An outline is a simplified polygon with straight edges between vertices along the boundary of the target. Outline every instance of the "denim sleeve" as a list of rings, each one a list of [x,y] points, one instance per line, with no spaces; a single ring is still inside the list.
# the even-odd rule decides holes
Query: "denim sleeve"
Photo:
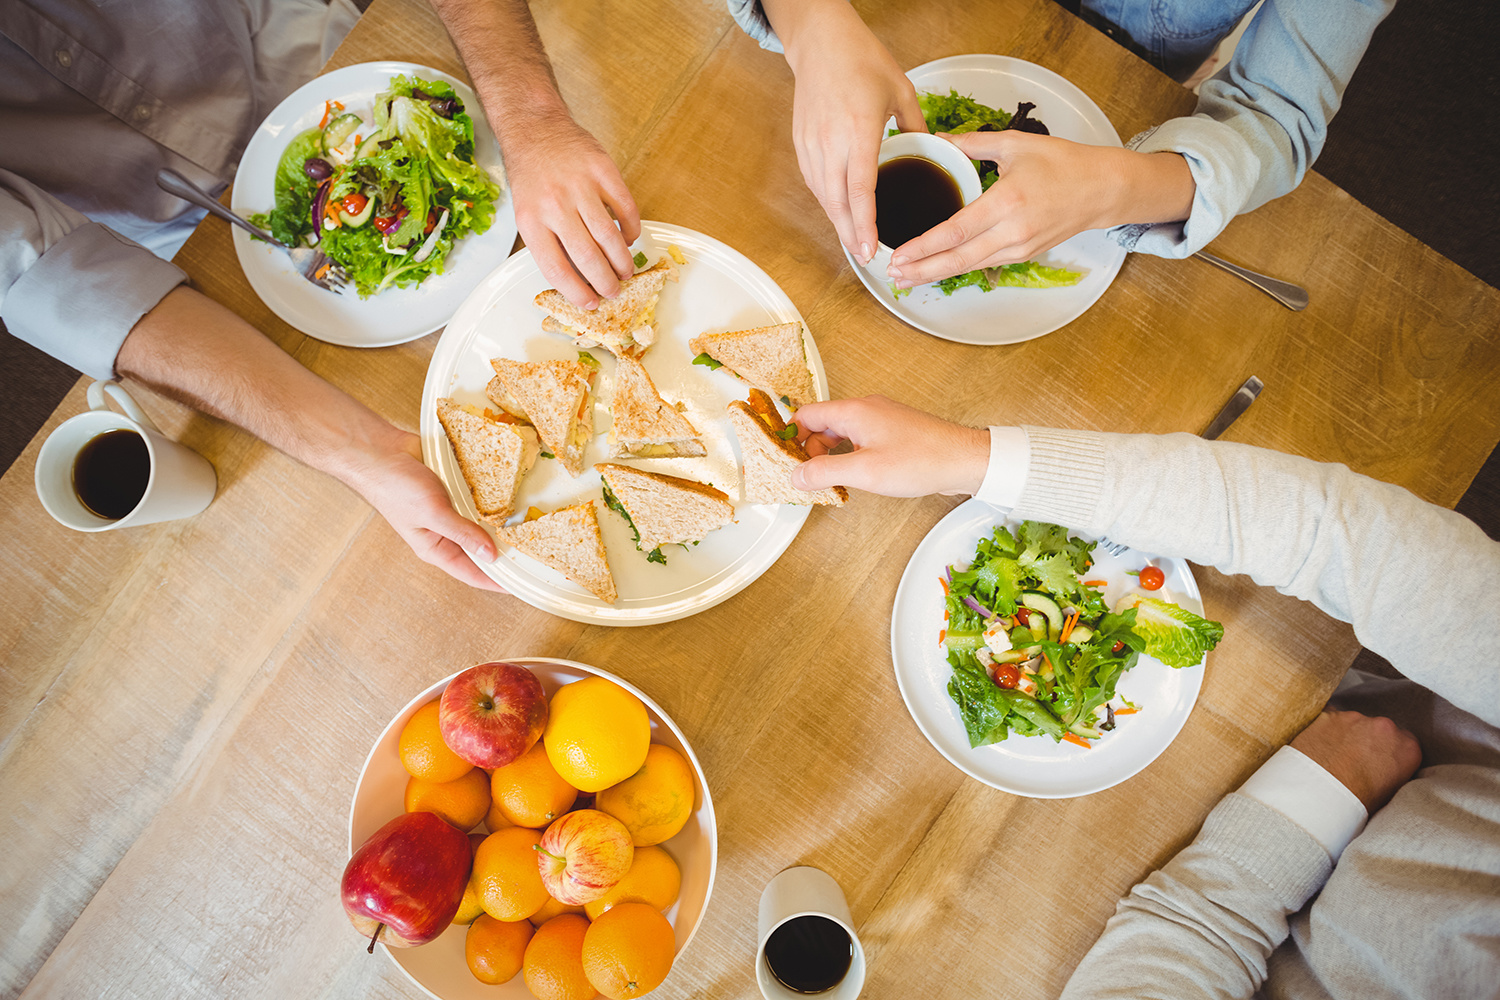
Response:
[[[1127,146],[1141,152],[1175,151],[1185,156],[1197,187],[1190,216],[1185,222],[1125,225],[1111,230],[1111,236],[1130,250],[1166,257],[1187,257],[1214,239],[1234,217],[1294,190],[1322,149],[1330,122],[1376,27],[1394,5],[1395,0],[1266,0],[1241,40],[1230,63],[1202,85],[1198,106],[1191,117],[1174,119],[1134,137]]]
[[[779,53],[784,51],[781,43],[763,10],[760,0],[727,0],[728,9],[738,24],[752,40],[756,41],[763,49]]]
[[[187,279],[184,272],[132,241],[87,218],[12,172],[0,170],[0,318],[9,332],[89,376],[100,379],[113,378],[116,355],[134,325],[170,291]]]

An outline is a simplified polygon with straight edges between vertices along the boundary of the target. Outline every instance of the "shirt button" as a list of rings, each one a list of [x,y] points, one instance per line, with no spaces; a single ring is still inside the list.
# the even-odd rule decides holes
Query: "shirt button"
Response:
[[[136,106],[133,113],[136,118],[142,120],[148,119],[152,116],[152,111],[151,107],[145,104],[141,104]]]
[[[55,58],[58,64],[65,69],[71,67],[73,60],[71,53],[65,49],[60,49],[55,52]]]

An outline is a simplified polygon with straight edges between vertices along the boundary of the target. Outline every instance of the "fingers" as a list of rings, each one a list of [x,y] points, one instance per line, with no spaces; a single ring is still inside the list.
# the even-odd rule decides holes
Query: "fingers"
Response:
[[[972,159],[998,161],[1006,152],[1014,136],[1004,131],[983,132],[975,131],[955,134],[943,133],[943,137],[951,142]]]
[[[906,84],[898,93],[895,115],[898,127],[902,132],[914,131],[929,132],[914,85],[903,74],[902,81]]]
[[[811,403],[799,408],[796,413],[796,421],[801,429],[820,439],[836,444],[841,438],[851,438],[856,444],[860,443],[859,428],[871,402],[877,400],[888,402],[881,397],[867,397],[863,399],[842,399]]]
[[[424,560],[440,569],[458,581],[474,588],[500,593],[505,593],[504,589],[481,570],[459,546],[447,539],[439,539],[436,545],[424,556]]]
[[[875,195],[879,141],[877,137],[872,136],[867,138],[863,137],[850,148],[847,166],[847,193],[854,246],[852,251],[861,264],[867,263],[874,254],[878,239]]]
[[[576,271],[562,245],[552,232],[544,229],[533,238],[532,234],[522,233],[540,269],[550,284],[574,305],[583,309],[595,309],[599,302],[598,294]]]
[[[597,293],[607,298],[616,295],[619,289],[619,279],[611,262],[605,255],[583,217],[575,216],[558,229],[557,234],[572,264],[583,276]],[[607,221],[603,224],[613,231],[613,225]]]
[[[790,478],[793,486],[800,490],[811,492],[837,485],[868,489],[867,476],[863,468],[865,461],[863,453],[857,451],[840,455],[824,455],[812,458],[792,469]]]
[[[849,163],[847,151],[825,151],[822,167],[821,190],[815,190],[823,209],[834,226],[841,244],[852,254],[859,254],[859,245],[849,204],[848,177]]]
[[[584,206],[582,213],[583,221],[593,241],[603,253],[617,280],[629,277],[634,271],[633,256],[621,231],[610,216],[604,204],[602,202]],[[615,292],[608,292],[595,286],[601,294],[611,295]]]

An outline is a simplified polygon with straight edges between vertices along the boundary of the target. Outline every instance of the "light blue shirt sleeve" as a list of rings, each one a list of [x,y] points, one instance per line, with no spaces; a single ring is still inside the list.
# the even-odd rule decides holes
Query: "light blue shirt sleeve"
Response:
[[[134,325],[171,290],[188,279],[184,272],[134,242],[85,217],[12,172],[0,169],[0,318],[10,333],[95,379],[113,378],[116,355]]]
[[[1174,151],[1185,156],[1197,187],[1190,216],[1185,222],[1126,225],[1109,231],[1127,249],[1175,259],[1189,256],[1213,240],[1234,217],[1294,190],[1322,149],[1330,122],[1377,26],[1393,7],[1396,0],[1266,0],[1237,46],[1231,62],[1202,85],[1198,106],[1192,117],[1173,119],[1135,137],[1126,145],[1140,152]]]
[[[727,8],[743,31],[763,49],[780,53],[784,51],[783,46],[763,10],[760,0],[727,0]]]

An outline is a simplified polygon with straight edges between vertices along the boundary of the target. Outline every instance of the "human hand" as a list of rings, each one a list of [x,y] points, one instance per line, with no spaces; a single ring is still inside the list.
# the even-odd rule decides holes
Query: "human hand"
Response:
[[[841,1],[812,9],[811,14],[783,32],[787,17],[773,14],[773,22],[786,48],[788,62],[796,78],[793,115],[793,140],[803,178],[834,226],[841,242],[860,263],[868,263],[878,244],[875,203],[876,163],[887,120],[894,115],[901,131],[928,131],[913,84],[848,3]]]
[[[619,290],[619,281],[635,272],[629,245],[640,236],[639,211],[615,164],[591,135],[575,123],[565,110],[558,110],[508,131],[513,136],[525,136],[524,140],[513,139],[506,146],[506,170],[516,208],[517,227],[547,280],[574,305],[589,310],[599,305],[600,296],[613,297]]]
[[[813,457],[793,470],[790,477],[794,487],[808,492],[840,484],[887,496],[910,497],[934,494],[974,494],[984,480],[990,455],[989,430],[960,426],[876,394],[862,398],[813,403],[798,409],[795,416],[800,440]],[[830,454],[845,439],[853,446],[849,453]]]
[[[1354,793],[1372,814],[1387,802],[1399,787],[1413,775],[1421,762],[1421,748],[1413,735],[1385,717],[1373,717],[1350,711],[1324,711],[1292,741],[1291,745],[1325,769]]]
[[[422,463],[419,439],[413,434],[391,430],[396,436],[393,445],[366,455],[347,481],[382,515],[421,560],[435,566],[461,582],[482,590],[505,592],[470,559],[466,551],[483,560],[492,561],[497,555],[493,542],[482,527],[456,513],[443,486],[435,474]]]

